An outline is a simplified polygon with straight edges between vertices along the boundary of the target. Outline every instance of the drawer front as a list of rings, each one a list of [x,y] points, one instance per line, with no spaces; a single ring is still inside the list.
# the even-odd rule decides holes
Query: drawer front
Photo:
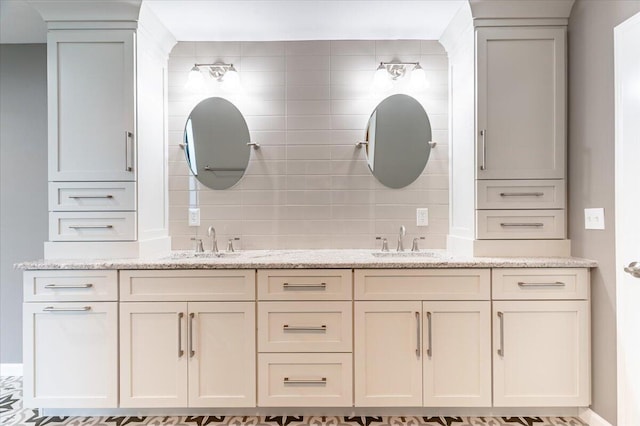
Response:
[[[42,271],[24,271],[23,280],[24,302],[65,301],[118,301],[117,271],[109,270],[61,270],[51,271],[46,270]]]
[[[517,210],[486,210],[476,212],[477,218],[477,229],[478,239],[561,239],[565,238],[565,210],[533,210],[529,211]]]
[[[128,211],[136,209],[135,182],[49,182],[49,211]]]
[[[479,180],[477,183],[477,209],[561,209],[565,207],[565,184],[563,180],[490,180]]]
[[[412,270],[392,269],[354,270],[354,299],[359,300],[490,300],[490,269],[416,269]]]
[[[258,352],[352,352],[352,302],[260,302],[258,309]]]
[[[258,270],[258,300],[351,300],[352,294],[352,271],[349,269],[319,270]]]
[[[255,270],[122,270],[120,274],[120,301],[232,301],[255,300]]]
[[[590,275],[588,269],[578,268],[525,268],[521,269],[493,269],[492,276],[493,299],[500,300],[565,299],[575,299],[588,300],[590,292]]]
[[[345,406],[349,407],[353,405],[352,379],[352,355],[348,353],[334,353],[310,354],[258,354],[258,406],[265,407],[338,407]]]
[[[136,239],[136,221],[134,212],[49,212],[49,235],[51,241],[132,241]]]

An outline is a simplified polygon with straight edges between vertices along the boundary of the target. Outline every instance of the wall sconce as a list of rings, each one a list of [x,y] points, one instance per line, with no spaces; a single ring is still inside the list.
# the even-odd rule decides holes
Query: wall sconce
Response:
[[[225,90],[234,91],[240,88],[240,80],[238,72],[233,64],[222,63],[206,64],[200,64],[196,63],[193,68],[189,71],[187,82],[185,86],[186,89],[195,92],[200,91],[204,88],[205,78],[202,72],[201,68],[205,68],[208,72],[209,77],[217,80]]]
[[[403,78],[407,73],[408,69],[412,67],[409,84],[411,89],[416,90],[422,90],[428,88],[428,82],[425,73],[419,62],[381,62],[375,73],[373,85],[376,90],[388,90],[393,86],[393,82]]]

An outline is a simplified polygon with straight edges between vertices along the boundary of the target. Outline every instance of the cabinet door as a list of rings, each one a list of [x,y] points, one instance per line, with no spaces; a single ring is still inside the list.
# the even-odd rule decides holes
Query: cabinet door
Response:
[[[589,305],[588,301],[495,301],[493,305],[494,352],[493,356],[494,386],[494,407],[525,406],[588,406],[590,402],[590,370]]]
[[[355,405],[360,407],[369,406],[422,406],[422,377],[421,318],[422,303],[418,301],[410,302],[355,302],[354,362],[355,370]]]
[[[125,408],[130,407],[140,408],[149,407],[187,407],[187,401],[187,325],[188,319],[186,302],[151,302],[147,303],[120,303],[120,406]]]
[[[444,302],[423,302],[423,329],[424,377],[423,381],[424,397],[424,406],[431,407],[491,407],[491,346],[490,301],[457,302]]]
[[[24,326],[24,407],[45,408],[114,408],[118,407],[117,392],[118,361],[117,342],[117,302],[111,302],[49,302],[47,303],[27,303],[23,304]]]
[[[119,181],[134,180],[133,164],[135,128],[134,114],[135,106],[134,79],[134,30],[62,30],[49,32],[48,39],[49,156],[49,181]]]
[[[189,407],[254,407],[256,403],[256,364],[255,321],[255,302],[189,302],[189,343],[188,352],[189,360]]]
[[[477,178],[482,179],[514,179],[563,178],[565,174],[566,129],[566,34],[564,29],[556,28],[483,28],[477,30],[476,38],[477,56]]]

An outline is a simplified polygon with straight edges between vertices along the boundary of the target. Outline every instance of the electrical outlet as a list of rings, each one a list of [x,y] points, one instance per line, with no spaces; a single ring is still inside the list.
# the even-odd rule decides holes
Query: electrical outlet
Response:
[[[188,219],[188,225],[191,226],[200,226],[200,209],[198,208],[189,208]]]
[[[585,229],[603,230],[605,229],[604,214],[604,208],[588,208],[584,210],[585,214]]]
[[[417,208],[416,211],[416,225],[420,227],[421,226],[428,226],[428,208]]]

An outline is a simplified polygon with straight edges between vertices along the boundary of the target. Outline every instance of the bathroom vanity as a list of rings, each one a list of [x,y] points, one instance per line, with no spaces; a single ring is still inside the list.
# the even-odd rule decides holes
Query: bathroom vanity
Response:
[[[568,258],[458,258],[440,252],[402,256],[391,253],[379,258],[370,250],[249,251],[218,258],[182,253],[156,260],[50,261],[24,263],[25,406],[45,408],[162,409],[263,407],[475,407],[479,410],[502,407],[584,407],[590,404],[589,268],[596,265],[590,261]]]

